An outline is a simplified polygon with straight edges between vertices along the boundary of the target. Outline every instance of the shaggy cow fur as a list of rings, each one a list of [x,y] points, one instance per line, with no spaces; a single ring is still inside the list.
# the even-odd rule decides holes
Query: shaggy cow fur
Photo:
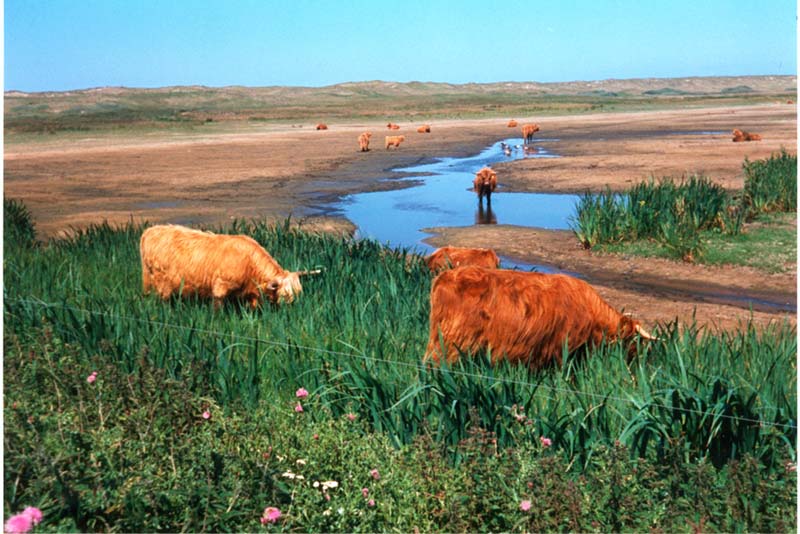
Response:
[[[372,134],[369,132],[363,132],[358,138],[359,145],[360,151],[364,152],[369,151],[369,146],[370,138]]]
[[[224,235],[196,230],[176,225],[157,225],[144,230],[140,240],[140,249],[144,292],[148,293],[154,289],[164,300],[177,293],[185,296],[194,295],[204,298],[213,298],[217,307],[227,298],[242,299],[256,308],[264,295],[271,303],[290,302],[303,290],[299,278],[300,273],[286,271],[253,239],[244,235]]]
[[[521,129],[523,138],[525,144],[533,142],[533,135],[540,130],[539,126],[536,124],[527,124],[523,125]]]
[[[758,141],[762,139],[760,135],[758,134],[748,132],[737,129],[734,129],[732,133],[733,137],[733,142]]]
[[[391,145],[398,149],[400,145],[406,138],[402,135],[398,136],[385,136],[385,148],[388,149]]]
[[[434,279],[431,290],[430,333],[425,359],[439,363],[443,355],[450,364],[457,360],[461,351],[475,353],[490,348],[493,362],[505,359],[513,363],[525,364],[534,370],[561,363],[562,351],[567,342],[569,353],[587,344],[596,345],[605,340],[632,339],[637,332],[644,338],[653,339],[641,327],[639,322],[619,313],[603,300],[591,286],[581,280],[568,276],[467,266],[444,271]],[[442,355],[440,335],[445,347]],[[630,351],[635,351],[637,345],[631,344]]]
[[[426,264],[432,272],[437,272],[441,270],[468,265],[472,265],[490,268],[497,268],[500,262],[496,253],[492,249],[478,248],[466,248],[449,246],[445,246],[436,250],[426,258]]]
[[[476,173],[473,183],[473,189],[478,195],[479,203],[482,203],[483,198],[485,195],[487,199],[487,203],[491,203],[491,195],[497,186],[497,176],[495,171],[487,167],[485,167]]]

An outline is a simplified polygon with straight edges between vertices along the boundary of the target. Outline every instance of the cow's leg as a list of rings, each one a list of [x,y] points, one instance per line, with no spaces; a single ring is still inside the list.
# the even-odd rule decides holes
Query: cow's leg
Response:
[[[234,285],[228,281],[220,278],[216,278],[212,286],[212,294],[215,309],[219,309],[222,303],[234,288]]]
[[[152,286],[163,300],[169,299],[173,292],[173,285],[170,281],[165,279],[163,275],[153,277],[154,279]]]
[[[144,294],[149,294],[152,288],[153,288],[153,284],[151,275],[147,267],[143,262],[142,267],[142,285]]]

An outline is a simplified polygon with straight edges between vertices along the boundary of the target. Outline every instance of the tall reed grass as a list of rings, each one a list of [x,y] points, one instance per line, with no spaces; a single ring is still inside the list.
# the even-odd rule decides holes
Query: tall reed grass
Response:
[[[482,354],[448,367],[428,368],[420,362],[427,341],[430,275],[420,257],[405,249],[389,250],[375,243],[301,233],[288,227],[240,220],[218,231],[251,234],[287,269],[323,268],[323,275],[304,279],[304,293],[291,305],[254,310],[232,303],[215,312],[210,302],[189,300],[164,301],[142,294],[137,242],[143,228],[130,224],[116,229],[101,224],[34,248],[7,227],[4,290],[5,335],[33,343],[43,331],[76,348],[81,359],[101,357],[115,362],[123,372],[135,373],[145,365],[159,368],[230,410],[249,409],[261,403],[289,402],[296,388],[306,387],[325,408],[308,416],[324,419],[354,412],[397,445],[412,443],[420,435],[432,436],[458,464],[461,444],[476,428],[494,432],[500,448],[548,437],[568,462],[578,469],[587,463],[598,446],[610,446],[620,439],[643,457],[657,457],[679,447],[690,458],[706,458],[719,465],[748,453],[758,456],[769,467],[788,455],[793,458],[796,450],[796,332],[789,324],[779,324],[760,332],[745,324],[735,333],[713,335],[689,325],[661,325],[659,342],[643,348],[631,370],[626,364],[626,351],[619,345],[600,346],[581,363],[567,358],[565,366],[532,375],[525,367],[490,366]]]
[[[705,248],[699,232],[706,230],[713,230],[738,236],[745,220],[767,211],[796,211],[797,158],[782,150],[780,154],[773,154],[770,158],[753,162],[744,161],[745,189],[741,197],[730,193],[706,177],[696,175],[680,181],[665,178],[642,182],[622,192],[585,193],[579,200],[571,226],[580,243],[588,249],[600,244],[616,244],[624,241],[651,240],[661,243],[675,257],[690,261],[702,256]]]
[[[744,193],[744,203],[753,215],[760,213],[773,212],[797,212],[797,156],[787,153],[784,148],[778,153],[774,153],[768,159],[752,161],[745,159],[743,166],[745,176]]]

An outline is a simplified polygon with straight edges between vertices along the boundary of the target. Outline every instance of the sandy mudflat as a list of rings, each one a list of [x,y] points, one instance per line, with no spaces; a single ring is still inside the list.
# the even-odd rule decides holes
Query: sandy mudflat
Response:
[[[400,122],[401,130],[388,133],[385,123],[331,124],[329,131],[314,131],[313,124],[265,126],[217,135],[161,134],[80,139],[49,136],[44,142],[5,143],[4,197],[22,199],[32,211],[40,236],[51,236],[96,222],[124,223],[128,220],[193,224],[222,223],[234,217],[254,217],[281,220],[291,214],[294,218],[326,214],[331,202],[343,194],[392,187],[392,182],[378,182],[391,169],[438,157],[469,155],[502,138],[520,136],[519,129],[506,128],[506,119],[432,121],[430,134],[416,133],[417,124]],[[795,105],[777,104],[768,105],[536,118],[513,117],[521,124],[534,121],[542,127],[536,137],[561,158],[523,160],[495,165],[503,191],[564,192],[623,188],[648,176],[680,176],[702,173],[732,190],[743,186],[742,163],[745,157],[759,160],[782,148],[797,153],[797,118]],[[729,288],[779,300],[796,301],[796,264],[790,274],[769,275],[738,269],[709,268],[662,261],[603,257],[581,250],[568,233],[499,226],[446,231],[437,242],[494,247],[499,253],[538,263],[547,263],[587,275],[613,305],[621,307],[650,322],[690,317],[695,311],[699,321],[728,328],[751,313],[743,307],[712,303],[692,295],[713,283],[712,293]],[[761,142],[732,143],[730,132],[734,127],[762,134]],[[795,322],[795,315],[762,309],[753,314],[760,323],[784,316]],[[383,137],[390,134],[407,136],[399,150],[384,150]],[[372,151],[358,152],[357,136],[364,131],[372,131]],[[661,281],[676,277],[687,282],[677,289]]]

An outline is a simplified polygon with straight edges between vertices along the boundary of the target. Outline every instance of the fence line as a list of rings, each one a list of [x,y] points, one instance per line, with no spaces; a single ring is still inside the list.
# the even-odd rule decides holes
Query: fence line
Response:
[[[10,301],[35,305],[52,308],[57,308],[118,319],[149,324],[161,327],[186,330],[204,334],[215,335],[223,337],[231,335],[229,333],[137,317],[127,316],[96,310],[89,310],[69,305],[21,298],[12,298],[4,297],[4,301]],[[288,349],[294,348],[332,355],[363,359],[364,361],[385,363],[412,368],[421,371],[426,370],[442,371],[438,366],[425,366],[415,363],[372,357],[360,353],[339,351],[284,342],[274,341],[256,337],[234,334],[238,339],[256,342]],[[455,375],[523,386],[534,386],[537,390],[542,387],[555,393],[567,393],[594,399],[611,400],[634,405],[634,400],[609,395],[605,395],[517,380],[466,372],[448,368],[446,372]],[[782,424],[766,422],[759,419],[753,419],[720,414],[719,418],[751,423],[756,423],[764,427],[786,428],[787,429],[796,428],[796,424]],[[715,414],[710,412],[664,405],[649,402],[646,406],[678,411],[691,414],[707,416]],[[553,397],[541,396],[550,400],[557,400]],[[535,390],[534,395],[539,392]]]

